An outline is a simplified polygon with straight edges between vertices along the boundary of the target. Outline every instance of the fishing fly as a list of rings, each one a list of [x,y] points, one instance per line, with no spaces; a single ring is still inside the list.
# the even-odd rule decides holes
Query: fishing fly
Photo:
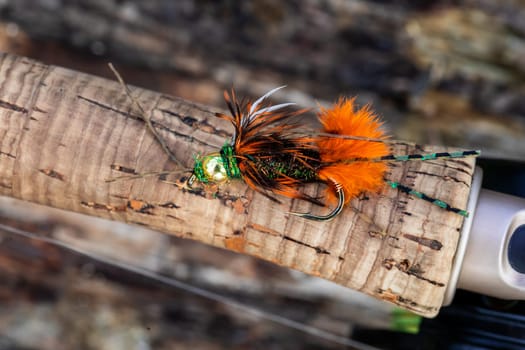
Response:
[[[308,213],[290,213],[306,219],[321,221],[331,220],[339,214],[348,202],[362,194],[378,192],[385,185],[433,204],[443,209],[465,217],[469,215],[468,211],[454,207],[445,202],[397,182],[385,179],[385,175],[391,162],[421,161],[478,156],[481,152],[476,150],[419,154],[390,154],[388,135],[381,129],[382,122],[368,106],[356,108],[354,99],[341,98],[330,108],[320,108],[318,118],[322,125],[321,131],[316,133],[298,133],[299,126],[295,119],[307,110],[293,110],[289,108],[296,103],[286,103],[275,105],[268,104],[267,98],[285,86],[280,86],[268,92],[255,101],[237,99],[235,91],[223,92],[230,114],[216,113],[217,117],[230,121],[235,129],[230,143],[225,143],[219,151],[203,156],[196,156],[193,169],[185,169],[179,172],[192,172],[185,185],[191,190],[196,181],[205,185],[212,184],[219,185],[234,179],[243,179],[252,189],[279,203],[274,194],[308,201],[321,206],[336,203],[334,208],[328,215],[316,215]],[[149,129],[170,157],[180,167],[184,167],[170,150],[167,144],[156,131],[141,105],[135,98],[116,69],[108,64],[129,97],[139,110]],[[302,186],[309,183],[325,183],[325,203],[301,190]],[[149,175],[170,174],[174,172],[169,171],[126,176],[106,180],[110,182],[123,178],[138,178]]]
[[[226,142],[218,152],[196,157],[192,174],[186,183],[191,189],[195,182],[204,184],[221,184],[233,179],[242,179],[253,189],[278,202],[274,194],[304,200],[319,205],[335,204],[334,208],[328,215],[316,215],[308,213],[290,213],[308,219],[322,221],[330,220],[337,216],[348,202],[361,194],[378,192],[385,185],[421,199],[462,216],[468,216],[468,212],[399,183],[384,179],[390,162],[419,161],[477,156],[481,153],[477,150],[465,151],[399,155],[391,154],[388,145],[388,137],[381,128],[382,123],[369,107],[356,108],[354,99],[341,98],[330,108],[320,108],[318,118],[322,125],[322,130],[314,134],[299,133],[296,118],[306,110],[291,110],[292,103],[272,105],[267,103],[268,97],[284,87],[277,87],[253,102],[238,99],[234,91],[223,93],[226,103],[231,114],[215,113],[218,117],[228,120],[233,124],[234,132],[231,142]],[[326,185],[324,202],[301,191],[301,187],[309,183],[322,183]]]

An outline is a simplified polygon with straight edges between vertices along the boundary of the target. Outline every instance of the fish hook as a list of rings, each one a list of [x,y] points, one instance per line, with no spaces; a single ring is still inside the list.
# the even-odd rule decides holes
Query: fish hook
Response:
[[[308,213],[289,212],[290,214],[301,217],[307,219],[317,221],[327,221],[331,220],[339,214],[342,210],[344,206],[345,200],[344,190],[340,184],[332,180],[335,186],[338,197],[338,201],[337,205],[332,212],[326,215],[316,215]]]

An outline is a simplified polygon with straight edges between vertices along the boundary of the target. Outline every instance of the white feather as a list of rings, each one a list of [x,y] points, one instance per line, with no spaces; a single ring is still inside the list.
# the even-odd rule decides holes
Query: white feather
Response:
[[[267,107],[259,110],[254,113],[255,114],[250,115],[250,120],[252,120],[257,116],[264,113],[271,112],[272,112],[279,109],[294,105],[296,105],[296,103],[284,103],[282,104],[276,105]]]
[[[251,107],[249,111],[249,115],[252,115],[255,110],[260,103],[277,91],[285,87],[286,87],[286,85],[282,85],[284,86],[277,87],[269,91],[254,102]]]

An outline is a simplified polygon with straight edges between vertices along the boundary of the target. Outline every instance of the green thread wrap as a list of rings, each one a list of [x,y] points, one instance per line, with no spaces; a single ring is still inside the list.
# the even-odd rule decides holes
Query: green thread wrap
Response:
[[[232,146],[226,143],[221,149],[220,153],[228,178],[233,179],[237,178],[241,178],[241,173],[239,168],[237,164],[237,161],[234,155]]]
[[[205,175],[202,162],[200,156],[194,156],[194,162],[195,162],[194,166],[193,173],[199,182],[206,183],[208,183],[208,179]]]

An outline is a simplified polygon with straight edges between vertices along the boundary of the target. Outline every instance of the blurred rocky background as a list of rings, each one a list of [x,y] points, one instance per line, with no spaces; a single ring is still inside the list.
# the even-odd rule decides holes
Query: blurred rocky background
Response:
[[[429,1],[343,0],[255,0],[251,1],[169,0],[0,0],[0,50],[113,79],[106,62],[113,62],[128,83],[224,109],[222,91],[234,86],[240,95],[256,97],[277,86],[288,85],[276,98],[309,107],[330,103],[340,96],[357,96],[359,104],[372,103],[394,137],[416,142],[481,149],[485,157],[521,160],[525,159],[525,3],[518,1],[456,0]],[[303,333],[287,326],[138,274],[130,270],[136,267],[211,290],[229,298],[326,332],[348,337],[356,326],[386,329],[392,328],[391,308],[327,283],[243,256],[135,228],[94,220],[2,199],[0,210],[0,222],[48,240],[25,238],[0,229],[0,349],[208,349],[231,348],[289,349],[343,348],[341,344]],[[110,257],[120,263],[95,261],[89,254]],[[88,256],[56,245],[57,242],[76,247]]]

